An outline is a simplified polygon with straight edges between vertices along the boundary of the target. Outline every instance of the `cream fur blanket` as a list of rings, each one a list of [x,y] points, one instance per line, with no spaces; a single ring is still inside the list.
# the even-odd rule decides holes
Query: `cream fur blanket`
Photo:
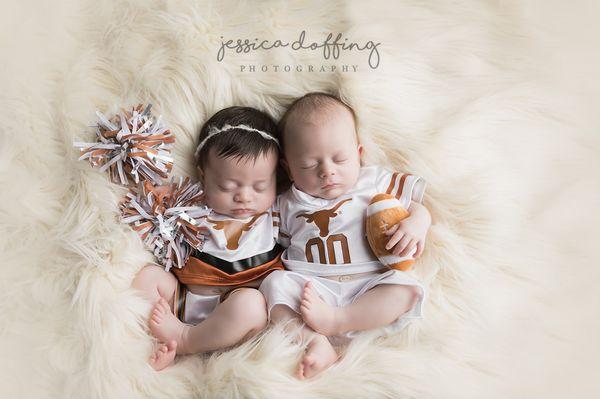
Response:
[[[532,1],[474,1],[331,2],[74,1],[2,4],[1,27],[0,180],[1,184],[0,389],[1,398],[41,397],[64,398],[219,397],[292,398],[325,397],[464,398],[598,397],[599,314],[597,241],[600,216],[598,109],[599,93],[596,20],[598,9],[592,2]],[[278,329],[222,355],[180,357],[175,366],[157,374],[146,364],[153,344],[143,324],[150,306],[129,288],[134,274],[151,258],[134,233],[116,220],[122,189],[108,182],[106,175],[77,160],[72,141],[91,137],[96,108],[108,114],[138,101],[151,102],[177,135],[175,175],[193,174],[192,153],[198,130],[204,120],[219,109],[236,104],[260,107],[278,118],[288,103],[306,91],[335,89],[356,108],[369,162],[381,163],[422,175],[429,183],[425,202],[435,218],[418,272],[430,290],[425,319],[396,336],[378,340],[365,335],[347,347],[344,360],[312,382],[299,382],[290,375],[301,353]],[[314,42],[339,31],[355,42],[379,41],[380,67],[369,69],[366,52],[344,52],[338,60],[325,60],[319,51],[277,49],[238,54],[229,49],[221,63],[216,57],[222,37],[295,41],[303,29]],[[260,65],[359,65],[357,72],[261,72]],[[241,72],[241,65],[256,65],[256,72]]]

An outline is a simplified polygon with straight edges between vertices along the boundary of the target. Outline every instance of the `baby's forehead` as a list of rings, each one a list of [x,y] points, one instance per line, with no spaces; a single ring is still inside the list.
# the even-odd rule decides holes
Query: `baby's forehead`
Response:
[[[286,144],[293,142],[293,145],[300,145],[300,142],[309,145],[306,141],[311,139],[303,139],[307,130],[313,131],[314,128],[327,126],[333,130],[337,131],[337,137],[341,134],[345,135],[350,139],[356,136],[356,128],[353,116],[343,105],[338,104],[334,104],[330,106],[308,109],[304,112],[298,112],[297,118],[291,118],[286,124],[285,131],[281,133],[284,135],[284,150],[289,149]]]
[[[288,123],[290,127],[295,127],[299,124],[313,123],[320,124],[329,121],[336,121],[345,118],[352,117],[351,112],[343,105],[332,101],[327,103],[299,108],[289,118]]]
[[[248,176],[253,176],[258,177],[270,175],[276,169],[278,160],[278,154],[274,151],[270,151],[254,156],[250,154],[246,155],[224,156],[218,154],[214,148],[211,148],[208,154],[205,173],[222,176],[229,175],[235,175],[241,178]]]

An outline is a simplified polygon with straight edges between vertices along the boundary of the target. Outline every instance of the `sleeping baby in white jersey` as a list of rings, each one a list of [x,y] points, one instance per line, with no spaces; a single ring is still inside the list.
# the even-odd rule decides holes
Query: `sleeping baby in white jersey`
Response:
[[[359,331],[378,329],[385,334],[400,331],[411,319],[420,318],[425,293],[423,285],[406,271],[422,253],[431,220],[430,214],[422,204],[425,182],[412,174],[392,173],[379,166],[361,167],[362,146],[358,144],[354,113],[350,107],[335,97],[324,93],[310,93],[294,102],[280,121],[280,141],[284,155],[283,164],[293,182],[292,187],[278,198],[281,221],[280,232],[282,245],[288,247],[281,258],[287,270],[275,271],[265,278],[260,288],[266,298],[270,319],[274,321],[302,320],[301,341],[309,343],[296,371],[300,379],[316,376],[338,360],[339,355],[329,339],[351,338]],[[377,257],[370,246],[366,235],[367,209],[374,209],[372,217],[379,217],[389,204],[395,202],[404,215],[382,228],[384,240]],[[370,208],[369,204],[374,197],[384,199]]]
[[[266,327],[268,319],[265,299],[258,289],[263,278],[274,270],[283,269],[280,258],[283,249],[277,244],[279,220],[273,206],[276,196],[276,174],[279,157],[279,143],[277,137],[277,125],[268,115],[255,109],[246,107],[230,107],[220,111],[208,120],[201,129],[196,155],[200,180],[204,191],[204,202],[211,212],[199,221],[206,231],[202,248],[196,249],[181,269],[173,268],[168,272],[159,266],[147,265],[137,274],[132,286],[140,290],[155,304],[150,316],[149,329],[161,343],[151,356],[150,365],[160,371],[173,362],[176,354],[190,354],[228,348],[253,336]]]

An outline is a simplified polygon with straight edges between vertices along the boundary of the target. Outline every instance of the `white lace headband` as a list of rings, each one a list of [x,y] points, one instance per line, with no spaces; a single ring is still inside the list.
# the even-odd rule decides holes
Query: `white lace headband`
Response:
[[[243,130],[256,132],[260,134],[263,138],[274,141],[279,148],[279,141],[274,137],[260,130],[252,128],[246,125],[238,125],[232,126],[226,123],[222,128],[211,127],[207,136],[198,146],[195,153],[195,158],[197,159],[199,155],[200,151],[209,139],[220,133],[230,130],[235,129],[239,129]]]

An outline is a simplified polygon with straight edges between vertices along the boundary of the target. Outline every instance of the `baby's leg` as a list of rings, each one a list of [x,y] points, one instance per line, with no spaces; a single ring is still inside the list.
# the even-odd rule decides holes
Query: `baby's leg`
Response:
[[[310,378],[319,374],[333,364],[339,357],[339,356],[329,341],[327,337],[315,332],[304,324],[303,325],[298,338],[304,342],[309,342],[304,355],[298,366],[296,373],[297,377],[301,379]],[[275,322],[294,320],[301,323],[301,321],[297,313],[285,305],[275,305],[271,311],[271,319]]]
[[[203,352],[227,348],[253,336],[266,327],[267,321],[266,303],[264,297],[258,290],[250,288],[242,288],[230,294],[228,298],[222,303],[202,322],[194,326],[185,324],[175,317],[164,299],[159,299],[154,309],[150,325],[155,335],[164,342],[172,340],[177,341],[177,354],[187,354]]]
[[[167,306],[172,306],[177,283],[176,278],[171,273],[167,272],[161,267],[154,265],[147,265],[141,269],[135,277],[132,283],[132,287],[141,291],[144,297],[155,303],[162,298],[167,302]],[[161,370],[168,366],[173,361],[176,351],[176,342],[163,341],[164,343],[159,345],[151,356],[149,360],[150,365],[156,370]]]
[[[305,322],[316,331],[324,335],[331,336],[342,335],[349,331],[367,330],[382,327],[390,324],[413,307],[418,296],[418,288],[411,286],[392,284],[385,284],[379,285],[367,291],[353,303],[344,307],[335,307],[324,302],[319,296],[310,282],[308,281],[303,292],[301,306],[301,313]]]
[[[142,291],[143,295],[153,303],[156,303],[162,296],[171,307],[173,304],[175,291],[177,284],[177,279],[173,274],[164,270],[164,268],[154,265],[149,264],[142,268],[135,277],[132,283],[132,287]]]

